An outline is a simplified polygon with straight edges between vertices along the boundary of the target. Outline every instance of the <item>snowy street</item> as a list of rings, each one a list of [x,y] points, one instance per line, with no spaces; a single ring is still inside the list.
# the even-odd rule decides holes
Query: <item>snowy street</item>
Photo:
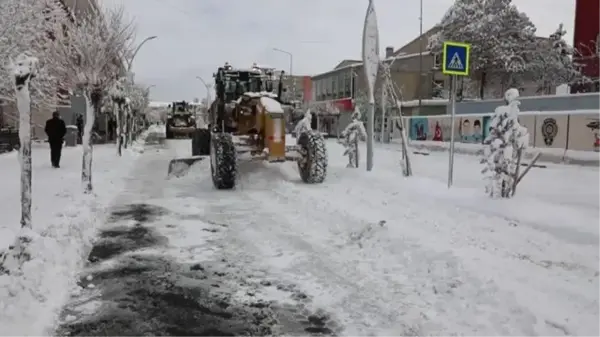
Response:
[[[138,157],[111,206],[107,224],[97,226],[100,231],[78,283],[62,313],[58,334],[85,335],[186,335],[255,334],[432,335],[598,335],[598,189],[588,187],[599,185],[597,168],[551,165],[530,172],[513,200],[491,200],[484,196],[477,157],[456,156],[455,188],[446,189],[447,157],[443,154],[413,156],[415,177],[406,179],[399,173],[397,148],[377,146],[375,172],[347,169],[342,147],[334,142],[327,143],[330,160],[328,178],[322,185],[306,185],[301,182],[294,164],[240,163],[239,187],[232,191],[216,191],[211,185],[209,161],[197,163],[186,177],[165,179],[169,159],[190,155],[190,140],[170,140],[163,146],[151,145]]]

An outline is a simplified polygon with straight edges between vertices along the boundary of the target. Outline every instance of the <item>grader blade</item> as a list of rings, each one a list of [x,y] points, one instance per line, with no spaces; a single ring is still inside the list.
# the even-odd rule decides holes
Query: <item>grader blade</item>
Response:
[[[180,158],[172,159],[169,164],[168,171],[168,178],[174,177],[178,178],[184,176],[188,174],[190,168],[196,163],[206,158],[206,156],[192,156],[194,157]]]

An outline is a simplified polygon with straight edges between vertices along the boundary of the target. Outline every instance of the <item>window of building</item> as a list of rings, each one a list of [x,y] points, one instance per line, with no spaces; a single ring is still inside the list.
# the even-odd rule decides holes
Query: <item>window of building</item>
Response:
[[[444,83],[446,83],[442,80],[435,80],[433,81],[432,82],[432,97],[435,98],[443,98],[444,96]]]
[[[331,98],[333,99],[337,98],[337,75],[333,75],[330,79],[331,83],[332,93]]]
[[[435,69],[439,69],[442,67],[443,53],[436,53],[433,55],[434,59],[433,57],[434,62],[433,67]]]
[[[351,72],[345,72],[344,75],[344,97],[351,97]]]

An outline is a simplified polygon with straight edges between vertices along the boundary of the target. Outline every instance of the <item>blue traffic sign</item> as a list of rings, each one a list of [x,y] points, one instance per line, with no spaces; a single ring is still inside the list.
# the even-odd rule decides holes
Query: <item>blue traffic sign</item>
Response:
[[[443,43],[443,57],[442,70],[443,74],[448,75],[469,76],[470,44],[448,41]]]

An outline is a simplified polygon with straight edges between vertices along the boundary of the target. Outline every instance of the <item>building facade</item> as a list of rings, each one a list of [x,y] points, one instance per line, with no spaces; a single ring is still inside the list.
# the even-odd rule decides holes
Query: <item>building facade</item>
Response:
[[[576,0],[575,9],[574,42],[573,43],[574,47],[577,51],[577,56],[576,61],[582,65],[581,72],[587,77],[593,80],[594,84],[581,86],[572,86],[572,92],[596,92],[600,91],[599,84],[600,71],[599,66],[600,44],[600,1]]]
[[[312,81],[310,76],[298,75],[284,75],[282,79],[283,88],[283,92],[282,94],[284,101],[292,103],[301,104],[308,102],[312,99],[311,95],[312,91]]]
[[[441,72],[441,55],[436,55],[425,49],[429,37],[433,34],[435,30],[430,30],[397,50],[392,47],[386,47],[384,61],[390,68],[391,79],[400,92],[401,100],[411,100],[422,98],[442,97],[447,96],[446,81]],[[313,85],[313,97],[316,104],[322,103],[334,106],[341,111],[353,111],[355,101],[366,95],[367,91],[367,85],[361,61],[357,60],[344,60],[332,70],[312,77]],[[382,80],[380,76],[377,80],[375,87],[377,93],[380,89]]]

